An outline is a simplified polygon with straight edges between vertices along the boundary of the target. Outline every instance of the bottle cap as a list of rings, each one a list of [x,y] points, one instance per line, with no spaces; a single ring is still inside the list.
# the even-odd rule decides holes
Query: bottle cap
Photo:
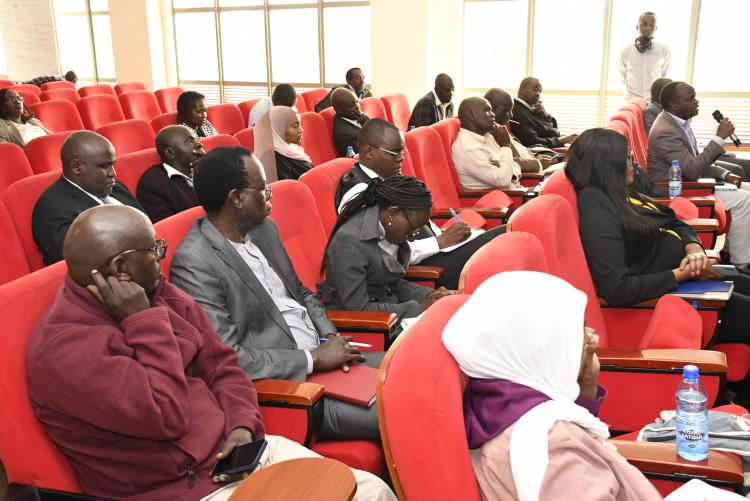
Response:
[[[683,379],[691,381],[697,381],[699,377],[699,368],[694,365],[685,365],[683,368]]]
[[[679,161],[677,160],[672,160],[671,163],[672,166],[679,165]]]

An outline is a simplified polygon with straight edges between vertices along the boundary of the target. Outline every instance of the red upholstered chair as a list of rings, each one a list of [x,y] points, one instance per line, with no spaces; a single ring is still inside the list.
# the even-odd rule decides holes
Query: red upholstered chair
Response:
[[[127,92],[135,91],[148,90],[144,83],[137,82],[130,83],[122,83],[114,85],[114,91],[118,96]]]
[[[363,99],[359,101],[359,105],[362,112],[371,118],[379,118],[387,121],[387,116],[385,108],[383,103],[380,98],[374,97],[369,97]]]
[[[60,173],[62,167],[62,163],[60,153],[62,145],[68,137],[73,131],[65,131],[35,138],[26,145],[25,152],[34,174],[40,174],[52,171]]]
[[[140,179],[144,172],[151,166],[161,163],[160,157],[155,148],[151,147],[143,150],[117,156],[116,169],[116,173],[117,179],[123,183],[135,197],[137,191],[137,186]]]
[[[27,259],[31,271],[35,271],[45,267],[42,256],[33,238],[31,224],[33,208],[41,194],[60,177],[61,172],[47,172],[22,179],[7,188],[3,194],[2,200],[11,218]]]
[[[645,165],[644,169],[647,169],[647,138],[645,134],[645,129],[642,123],[640,125],[632,110],[626,109],[622,109],[611,116],[610,121],[619,121],[623,122],[627,125],[629,134],[629,143],[633,152],[636,162],[641,165]],[[636,105],[635,107],[641,110]]]
[[[40,98],[42,102],[56,100],[65,100],[74,103],[80,100],[80,96],[75,88],[58,88],[44,91],[41,93]]]
[[[8,186],[19,180],[34,175],[32,169],[27,157],[22,149],[14,143],[0,142],[0,197]]]
[[[80,115],[84,125],[89,130],[95,130],[107,124],[125,120],[120,104],[116,97],[112,95],[101,94],[84,97],[76,103]]]
[[[386,112],[387,120],[394,124],[403,132],[408,131],[408,125],[411,112],[406,95],[398,93],[396,94],[381,97],[381,100],[384,106]]]
[[[154,93],[162,113],[177,112],[177,101],[179,97],[185,90],[180,87],[170,87],[157,90]]]
[[[30,106],[41,102],[40,94],[35,93],[24,90],[16,89],[16,93],[21,97],[22,97],[26,106]]]
[[[44,125],[49,130],[54,133],[84,129],[83,123],[74,102],[63,100],[55,100],[38,103],[30,107],[36,116]]]
[[[235,104],[227,103],[209,106],[207,107],[207,117],[219,134],[233,134],[247,127],[247,120],[243,120],[241,111]]]
[[[300,93],[305,103],[306,110],[311,112],[315,112],[315,107],[321,100],[327,96],[330,91],[329,89],[321,88],[317,88]]]
[[[249,123],[249,117],[250,113],[255,105],[261,99],[252,99],[241,102],[237,105],[241,112],[245,127],[247,127]]]
[[[137,119],[149,121],[158,116],[162,113],[156,98],[153,93],[147,90],[137,90],[135,91],[130,91],[119,94],[118,99],[124,114],[127,119]]]
[[[301,144],[306,153],[310,156],[312,165],[316,166],[338,157],[338,155],[334,147],[332,136],[332,129],[329,130],[325,121],[320,114],[312,112],[300,113],[300,121],[303,131]]]
[[[319,114],[324,120],[328,130],[328,134],[333,142],[333,128],[334,120],[336,115],[335,111],[332,106],[321,111]]]
[[[8,80],[0,79],[0,89],[11,87],[12,86],[16,84],[12,81]]]
[[[152,119],[150,123],[153,129],[156,134],[162,129],[170,125],[177,125],[177,112],[167,112],[156,117]]]
[[[430,501],[438,499],[460,499],[464,501],[479,501],[481,497],[470,457],[463,416],[463,394],[467,379],[441,341],[441,333],[447,322],[470,296],[458,295],[442,299],[425,312],[405,336],[401,336],[390,349],[379,369],[376,402],[381,435],[391,479],[398,498],[413,501]],[[668,444],[615,442],[620,453],[652,480],[663,495],[693,477],[689,474],[698,464],[676,458],[674,446]],[[736,489],[742,484],[742,467],[738,456],[720,451],[710,451],[711,456],[704,465],[712,465],[703,472],[711,479],[731,479],[731,488]]]
[[[111,85],[105,84],[97,84],[93,85],[81,87],[78,91],[81,97],[86,97],[96,95],[104,94],[113,96],[117,96],[116,95],[115,91]]]
[[[27,274],[31,272],[22,246],[12,221],[4,205],[0,203],[0,241],[2,241],[2,246],[0,246],[0,285],[3,285]]]
[[[299,180],[308,187],[311,192],[315,195],[316,206],[326,235],[329,236],[338,217],[337,209],[334,203],[335,195],[341,178],[355,163],[355,159],[341,158],[337,158],[321,164],[302,175]]]
[[[119,122],[115,122],[102,126],[95,131],[110,140],[114,147],[117,156],[154,147],[155,134],[150,124],[143,120],[132,119]]]
[[[307,108],[307,106],[303,96],[300,94],[298,94],[295,106],[297,109],[297,113],[302,113],[310,111],[314,111],[314,107],[312,110]]]
[[[58,81],[45,82],[40,87],[43,92],[45,91],[61,89],[71,89],[76,90],[75,84],[69,81],[65,80]]]
[[[243,146],[253,151],[254,149],[254,142],[253,127],[248,127],[236,133],[234,136],[240,143]]]
[[[19,84],[17,85],[13,85],[9,87],[9,88],[18,92],[20,91],[25,92],[32,93],[39,96],[43,90],[35,85],[31,84]]]
[[[212,136],[200,138],[199,139],[203,145],[206,152],[208,152],[217,147],[224,146],[239,146],[241,145],[238,139],[231,135],[227,134],[220,134]]]

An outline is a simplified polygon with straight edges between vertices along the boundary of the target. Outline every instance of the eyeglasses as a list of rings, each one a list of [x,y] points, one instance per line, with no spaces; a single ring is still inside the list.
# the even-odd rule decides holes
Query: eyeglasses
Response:
[[[126,250],[115,255],[106,260],[109,262],[113,259],[120,256],[124,256],[132,253],[139,252],[149,251],[154,252],[156,258],[160,260],[164,258],[166,254],[167,248],[167,244],[166,240],[161,239],[157,239],[153,245],[149,247],[143,248]]]
[[[265,200],[269,200],[271,198],[272,194],[272,190],[270,186],[265,187],[267,188],[261,189],[252,187],[248,187],[245,189],[249,189],[254,190],[260,192],[264,195]]]
[[[402,212],[408,223],[412,229],[407,236],[407,240],[412,241],[418,238],[421,234],[421,227],[418,227],[413,224],[407,214],[403,209]]]
[[[377,149],[382,151],[388,154],[393,157],[397,160],[403,160],[404,158],[404,150],[398,151],[400,152],[396,152],[380,147],[381,146],[376,146]]]

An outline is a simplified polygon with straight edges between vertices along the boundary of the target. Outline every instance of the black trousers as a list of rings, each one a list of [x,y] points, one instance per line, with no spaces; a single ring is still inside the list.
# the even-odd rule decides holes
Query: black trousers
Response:
[[[734,283],[734,292],[724,308],[721,317],[721,325],[716,339],[721,342],[738,342],[750,344],[750,276],[741,275],[736,277],[727,277],[727,280],[732,280]]]
[[[498,235],[505,233],[506,229],[506,225],[501,225],[486,232],[467,243],[450,252],[444,253],[440,252],[435,255],[425,259],[418,263],[419,265],[434,266],[440,266],[444,268],[444,272],[437,286],[443,286],[451,290],[457,289],[460,275],[465,264],[472,255],[480,248]]]

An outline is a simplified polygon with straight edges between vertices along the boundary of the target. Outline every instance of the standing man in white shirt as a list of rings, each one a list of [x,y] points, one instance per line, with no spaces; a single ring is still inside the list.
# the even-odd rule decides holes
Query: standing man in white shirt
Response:
[[[665,77],[669,69],[670,59],[670,51],[666,46],[653,40],[653,35],[657,27],[656,15],[652,12],[645,12],[639,17],[637,27],[639,36],[634,43],[629,45],[622,50],[620,56],[620,71],[621,79],[624,89],[624,96],[626,100],[639,97],[644,98],[649,98],[651,85],[657,78]]]

